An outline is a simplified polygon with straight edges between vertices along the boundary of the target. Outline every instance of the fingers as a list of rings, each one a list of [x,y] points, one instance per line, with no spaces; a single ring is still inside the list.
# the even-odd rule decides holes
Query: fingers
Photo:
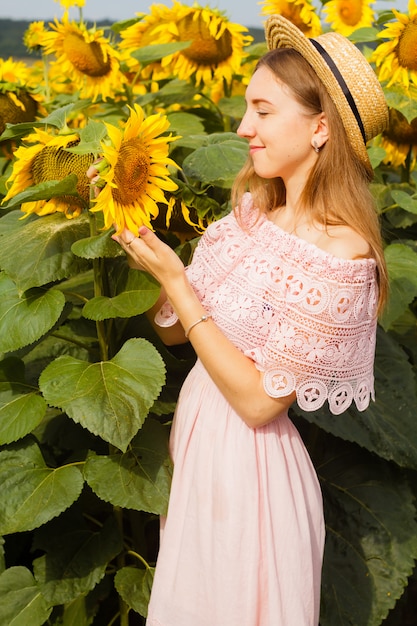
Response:
[[[89,179],[93,182],[93,179],[97,177],[98,173],[97,168],[96,170],[95,164],[92,164],[87,170],[86,174]]]

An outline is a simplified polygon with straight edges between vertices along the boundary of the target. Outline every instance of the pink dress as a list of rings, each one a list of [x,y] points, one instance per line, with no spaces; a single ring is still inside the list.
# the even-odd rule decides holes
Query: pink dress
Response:
[[[175,468],[167,518],[161,519],[161,542],[148,613],[147,626],[317,626],[319,618],[320,584],[324,536],[324,525],[321,492],[316,473],[299,434],[286,413],[262,428],[250,429],[234,411],[211,380],[201,362],[197,361],[182,387],[172,429],[170,447]],[[264,390],[274,398],[297,390],[297,402],[304,410],[314,410],[328,400],[331,411],[338,415],[354,401],[359,410],[365,409],[373,395],[373,363],[375,344],[377,292],[375,262],[371,259],[350,261],[337,258],[284,231],[253,209],[251,195],[245,194],[240,223],[233,213],[211,225],[201,239],[187,274],[204,307],[228,338],[264,371]],[[176,317],[167,303],[156,318],[161,325],[175,323]]]

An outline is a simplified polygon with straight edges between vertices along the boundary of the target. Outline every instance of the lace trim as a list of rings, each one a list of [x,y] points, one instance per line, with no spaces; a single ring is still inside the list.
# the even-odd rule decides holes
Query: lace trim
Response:
[[[178,318],[171,305],[169,301],[166,301],[159,310],[154,317],[154,322],[160,327],[170,327],[174,325],[178,320]]]

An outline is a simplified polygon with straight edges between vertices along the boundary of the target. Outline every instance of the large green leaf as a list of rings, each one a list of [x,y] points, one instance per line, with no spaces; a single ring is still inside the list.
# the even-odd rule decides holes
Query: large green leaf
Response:
[[[313,461],[318,469],[324,495],[327,536],[323,572],[321,626],[379,626],[402,593],[414,566],[414,560],[417,556],[417,528],[415,503],[405,475],[397,468],[352,444],[327,436],[322,443],[321,454],[313,453]]]
[[[31,573],[26,567],[20,566],[16,566],[5,570],[0,576],[0,624],[3,626],[41,626],[45,624],[53,608],[47,603]]]
[[[62,292],[55,289],[46,290],[38,288],[32,288],[20,295],[13,281],[1,271],[0,273],[0,352],[10,352],[33,343],[51,329],[59,319],[65,304],[65,297]]]
[[[140,569],[132,567],[125,567],[118,571],[115,577],[115,587],[118,592],[127,605],[142,616],[147,617],[147,612],[154,575],[154,568]]]
[[[117,506],[164,515],[167,509],[171,478],[171,464],[168,451],[167,429],[155,420],[148,418],[139,432],[132,441],[127,452],[114,454],[107,456],[98,456],[91,452],[84,466],[84,476],[86,481],[98,497]]]
[[[33,563],[35,577],[47,601],[54,606],[72,601],[79,596],[88,593],[104,577],[106,569],[111,561],[119,554],[123,546],[121,534],[114,517],[109,517],[103,526],[94,531],[84,527],[80,521],[72,528],[67,528],[58,520],[49,527],[44,529],[42,542],[37,535],[35,546],[45,551],[44,555],[36,559]]]
[[[77,218],[70,220],[60,213],[41,217],[36,219],[20,220],[21,213],[17,211],[12,211],[0,219],[0,265],[14,281],[20,290],[25,291],[31,287],[40,286],[78,274],[89,268],[87,262],[71,253],[71,247],[74,241],[89,236],[88,216],[84,214]]]
[[[396,341],[388,334],[379,329],[377,337],[377,345],[375,365],[375,384],[376,402],[371,404],[363,413],[352,406],[343,415],[333,416],[326,406],[313,413],[301,411],[297,406],[295,411],[309,421],[317,424],[325,430],[343,439],[352,441],[388,460],[394,460],[398,465],[417,469],[417,437],[412,435],[415,431],[417,408],[417,399],[415,377],[407,356]]]
[[[122,285],[117,288],[122,289],[121,293],[111,298],[104,296],[98,296],[90,300],[83,308],[82,313],[84,317],[97,321],[116,317],[125,318],[132,317],[140,314],[150,309],[157,300],[160,293],[160,286],[145,273],[132,270],[128,272],[126,286]]]
[[[77,466],[65,466],[54,469],[47,467],[37,444],[29,438],[7,448],[0,452],[0,481],[2,493],[0,504],[0,534],[6,534],[31,530],[40,526],[61,513],[71,505],[80,495],[83,484],[83,478]]]
[[[4,207],[9,209],[18,207],[25,202],[32,202],[42,200],[48,200],[52,198],[71,195],[78,196],[77,187],[78,178],[76,174],[72,174],[61,180],[52,180],[41,183],[37,185],[28,187],[4,203]]]
[[[185,175],[189,178],[198,180],[205,184],[209,184],[223,188],[231,188],[237,174],[241,169],[247,159],[248,153],[248,149],[247,142],[240,140],[235,136],[231,138],[227,137],[220,141],[216,136],[215,140],[202,147],[198,148],[185,158],[183,162],[183,168]]]
[[[129,339],[115,357],[111,360],[92,364],[67,356],[60,357],[46,367],[40,378],[40,388],[47,402],[65,411],[73,420],[118,448],[125,451],[130,441],[142,425],[153,403],[160,393],[165,380],[165,368],[162,358],[152,344],[143,339]]]
[[[381,317],[380,322],[384,329],[388,329],[397,318],[404,313],[408,306],[417,295],[417,252],[407,245],[399,243],[395,243],[386,247],[385,252],[390,282],[390,296],[387,308]]]
[[[31,432],[42,420],[46,412],[47,405],[44,399],[39,395],[39,391],[26,384],[24,380],[24,365],[19,359],[9,358],[0,362],[0,444],[6,444],[15,441]]]

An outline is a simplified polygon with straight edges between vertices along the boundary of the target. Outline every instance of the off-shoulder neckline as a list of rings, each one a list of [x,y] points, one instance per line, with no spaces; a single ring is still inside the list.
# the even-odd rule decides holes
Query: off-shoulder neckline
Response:
[[[243,215],[248,227],[256,229],[263,227],[272,234],[278,233],[281,238],[312,254],[314,258],[322,259],[333,265],[337,264],[338,266],[354,268],[376,266],[376,260],[372,257],[352,259],[348,259],[338,256],[319,247],[315,244],[304,239],[293,233],[288,232],[267,218],[266,214],[262,212],[258,212],[254,204],[252,196],[248,191],[242,200]]]

